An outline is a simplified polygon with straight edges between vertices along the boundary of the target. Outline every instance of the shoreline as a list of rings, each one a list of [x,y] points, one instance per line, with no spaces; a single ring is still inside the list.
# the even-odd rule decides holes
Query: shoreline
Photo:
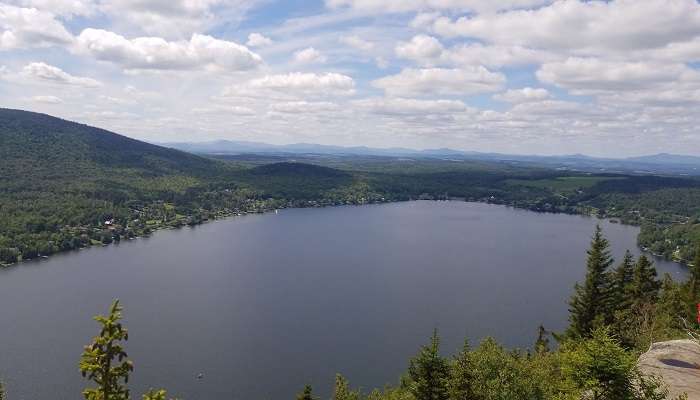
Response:
[[[0,263],[0,269],[12,268],[28,262],[49,259],[55,255],[70,253],[72,251],[79,251],[96,247],[105,247],[120,243],[123,241],[131,241],[150,237],[159,231],[181,229],[186,227],[191,228],[201,225],[255,214],[262,215],[281,210],[289,209],[325,208],[336,207],[357,206],[376,205],[417,201],[450,202],[460,202],[501,206],[518,210],[536,213],[573,215],[577,216],[594,218],[622,225],[636,227],[639,225],[627,224],[615,217],[603,218],[597,216],[590,213],[571,213],[542,210],[534,210],[523,207],[518,207],[513,205],[486,201],[471,200],[464,198],[432,199],[419,199],[377,201],[354,204],[342,204],[320,205],[317,203],[307,207],[287,207],[283,206],[269,209],[239,212],[229,211],[226,212],[216,211],[222,214],[209,219],[201,221],[195,224],[187,224],[176,226],[155,226],[149,234],[126,238],[99,245],[95,244],[75,249],[58,251],[49,255],[40,255],[34,258],[20,260],[12,264]],[[668,259],[662,256],[654,254],[637,244],[637,247],[642,253],[651,255],[652,257],[677,264],[687,269],[689,267],[689,263],[682,260]]]

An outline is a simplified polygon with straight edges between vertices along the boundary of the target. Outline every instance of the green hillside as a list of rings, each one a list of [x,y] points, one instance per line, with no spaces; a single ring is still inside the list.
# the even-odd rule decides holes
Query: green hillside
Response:
[[[275,157],[253,156],[207,158],[134,140],[108,131],[41,114],[17,110],[0,109],[0,265],[67,250],[108,243],[147,234],[157,229],[197,224],[215,218],[287,207],[310,207],[419,199],[461,199],[507,205],[536,211],[600,215],[643,226],[639,243],[655,253],[680,260],[692,260],[700,227],[700,180],[690,178],[599,174],[526,167],[495,162],[380,157],[312,156]]]

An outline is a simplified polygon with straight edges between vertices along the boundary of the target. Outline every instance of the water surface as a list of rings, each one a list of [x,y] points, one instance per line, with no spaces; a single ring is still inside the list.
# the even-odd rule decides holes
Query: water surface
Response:
[[[530,347],[540,323],[556,331],[566,327],[567,302],[574,283],[583,277],[585,254],[595,223],[601,223],[619,260],[626,248],[636,251],[637,228],[577,216],[541,214],[499,206],[459,202],[409,202],[373,206],[283,210],[276,214],[245,216],[185,229],[159,232],[150,238],[55,256],[48,260],[27,263],[0,271],[0,373],[12,400],[79,399],[84,383],[76,367],[82,348],[98,330],[91,316],[106,311],[113,297],[122,299],[130,337],[127,348],[136,366],[131,383],[134,399],[150,386],[168,388],[171,394],[187,400],[226,399],[289,399],[306,383],[311,383],[327,398],[336,371],[345,374],[353,385],[369,388],[395,382],[420,344],[438,327],[446,353],[458,349],[466,336],[475,342],[489,334],[510,347]],[[681,266],[660,261],[659,270],[681,276]]]

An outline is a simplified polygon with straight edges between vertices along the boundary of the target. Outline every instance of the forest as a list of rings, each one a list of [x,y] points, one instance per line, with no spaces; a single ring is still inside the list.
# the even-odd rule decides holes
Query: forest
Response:
[[[501,204],[535,211],[592,215],[641,226],[638,245],[652,253],[684,263],[690,263],[695,254],[695,244],[700,238],[700,179],[687,177],[609,174],[534,167],[501,162],[392,157],[311,155],[303,156],[200,156],[137,141],[114,133],[41,114],[0,108],[0,265],[6,265],[59,252],[107,244],[151,234],[154,230],[194,225],[218,218],[263,212],[286,207],[316,207],[424,199],[433,200],[447,199]]]
[[[668,400],[668,389],[659,377],[642,374],[637,365],[638,356],[653,342],[688,337],[700,338],[700,321],[696,307],[700,300],[700,251],[687,281],[675,282],[667,274],[660,280],[652,261],[643,255],[636,259],[629,252],[617,263],[610,255],[610,245],[599,226],[593,234],[585,263],[585,280],[576,284],[569,303],[569,325],[565,332],[550,332],[543,326],[533,330],[533,345],[528,349],[506,349],[492,338],[486,338],[474,347],[467,340],[457,354],[445,357],[440,347],[440,338],[437,330],[408,362],[406,371],[395,384],[367,391],[352,388],[346,378],[337,373],[333,389],[332,400],[572,400],[576,399],[617,400]],[[98,333],[84,349],[77,362],[78,370],[89,382],[82,394],[86,400],[131,400],[128,379],[136,368],[125,350],[129,332],[122,322],[122,306],[115,300],[106,316],[97,316]],[[164,400],[169,397],[164,389],[152,390],[142,395],[142,400]],[[312,385],[307,385],[296,396],[297,400],[316,400]],[[7,399],[0,382],[0,399]],[[672,400],[684,400],[683,395]]]

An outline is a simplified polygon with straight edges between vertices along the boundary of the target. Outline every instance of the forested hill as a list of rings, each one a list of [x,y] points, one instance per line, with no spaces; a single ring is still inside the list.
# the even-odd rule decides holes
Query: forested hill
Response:
[[[596,174],[547,168],[535,168],[496,162],[428,158],[297,155],[272,157],[259,155],[225,156],[214,159],[149,144],[100,129],[41,114],[0,108],[0,265],[63,251],[140,236],[159,228],[192,225],[214,218],[286,207],[309,207],[418,199],[462,199],[508,205],[538,211],[593,214],[643,226],[639,244],[655,253],[680,260],[692,260],[700,234],[700,179],[619,174]]]
[[[43,114],[19,110],[0,109],[0,156],[3,176],[14,176],[35,173],[49,173],[53,175],[70,176],[92,175],[98,172],[106,172],[112,169],[128,169],[130,173],[137,173],[143,176],[153,176],[182,173],[198,175],[220,172],[223,163],[176,150],[158,146],[125,137],[102,129],[64,120]]]

